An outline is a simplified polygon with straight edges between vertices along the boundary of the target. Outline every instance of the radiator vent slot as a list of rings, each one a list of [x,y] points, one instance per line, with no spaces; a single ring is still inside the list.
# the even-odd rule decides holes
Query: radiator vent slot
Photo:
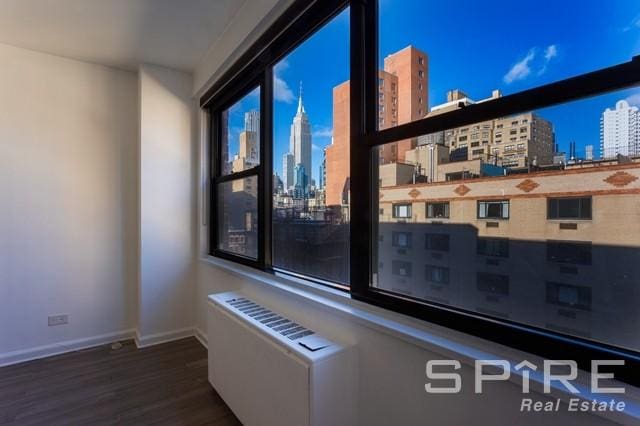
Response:
[[[236,298],[225,301],[230,305],[251,321],[263,324],[277,333],[293,341],[297,340],[301,338],[315,334],[312,330],[306,328],[282,316],[277,314],[262,306],[246,298]]]

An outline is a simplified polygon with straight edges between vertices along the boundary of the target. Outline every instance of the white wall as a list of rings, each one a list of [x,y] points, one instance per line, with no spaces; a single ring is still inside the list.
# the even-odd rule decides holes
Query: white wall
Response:
[[[151,65],[145,65],[140,68],[140,216],[141,220],[140,249],[140,267],[138,328],[140,343],[147,344],[173,337],[191,334],[195,319],[193,312],[194,295],[193,270],[195,254],[195,227],[196,199],[194,186],[195,180],[196,160],[194,146],[197,141],[193,127],[194,120],[191,93],[193,83],[190,74]]]
[[[292,4],[294,0],[252,0],[246,1],[230,22],[222,36],[210,46],[207,52],[194,70],[194,83],[193,92],[195,96],[201,96],[205,90],[209,86],[250,47],[269,26]]]
[[[10,352],[131,329],[135,323],[136,239],[137,228],[136,202],[137,86],[136,74],[16,48],[0,44],[0,361]],[[70,324],[48,328],[47,315],[62,313],[70,314]]]

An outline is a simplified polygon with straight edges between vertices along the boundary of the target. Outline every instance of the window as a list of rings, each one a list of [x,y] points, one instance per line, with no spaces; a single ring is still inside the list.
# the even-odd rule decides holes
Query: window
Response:
[[[505,238],[493,238],[479,237],[477,241],[477,254],[485,256],[500,257],[509,258],[509,239]]]
[[[394,247],[405,248],[410,248],[411,246],[411,240],[412,236],[411,233],[401,232],[395,232],[395,230],[392,234],[393,244]]]
[[[426,206],[427,218],[449,218],[449,202],[439,202],[437,203],[427,203]]]
[[[509,219],[509,200],[501,200],[499,201],[478,201],[477,205],[478,205],[477,217],[480,219]]]
[[[349,139],[348,130],[349,68],[348,44],[344,43],[328,44],[335,37],[348,38],[348,14],[346,10],[340,14],[274,65],[273,83],[274,97],[272,105],[273,117],[273,171],[283,180],[283,188],[273,188],[272,203],[272,263],[275,268],[327,281],[346,284],[349,280],[349,164],[344,155]],[[310,79],[317,61],[332,62],[332,72]],[[324,163],[335,166],[321,177]],[[386,102],[384,92],[379,91],[380,102]],[[338,109],[344,113],[333,115]],[[379,82],[384,87],[384,79]]]
[[[393,217],[396,218],[411,218],[412,216],[412,205],[410,204],[394,204],[393,207]]]
[[[231,181],[223,182],[218,185],[219,209],[218,235],[219,235],[218,249],[227,252],[247,257],[253,259],[257,259],[258,253],[258,214],[256,194],[257,186],[257,178],[254,176]]]
[[[392,263],[392,274],[402,277],[412,277],[412,263],[404,261],[394,260]]]
[[[220,149],[217,153],[217,174],[214,179],[212,191],[218,201],[216,239],[214,250],[221,255],[236,255],[249,261],[257,261],[259,254],[258,238],[260,229],[258,213],[258,178],[260,167],[260,86],[245,91],[244,95],[227,107],[223,108],[218,117],[219,129],[217,136]]]
[[[547,201],[547,215],[548,219],[561,219],[584,220],[591,220],[592,212],[591,204],[592,202],[592,197],[576,197],[572,198],[549,198]]]
[[[426,281],[431,283],[440,284],[449,284],[449,268],[431,265],[426,265],[425,268]]]
[[[209,253],[267,271],[285,272],[349,291],[353,298],[554,359],[574,355],[581,368],[590,369],[589,360],[623,356],[627,363],[615,377],[634,381],[640,345],[632,337],[639,318],[637,286],[640,260],[638,196],[640,163],[632,158],[636,151],[615,132],[617,111],[636,112],[625,100],[636,98],[640,85],[640,62],[630,58],[640,53],[633,31],[611,31],[629,26],[628,17],[638,15],[631,1],[612,0],[605,15],[595,2],[579,8],[539,9],[522,21],[520,9],[489,1],[451,10],[415,0],[391,2],[298,1],[224,74],[200,100],[210,116]],[[458,144],[458,136],[475,135],[480,128],[491,150],[508,137],[515,150],[481,159]],[[399,261],[392,232],[426,236],[425,251],[417,250],[415,262]],[[586,216],[592,205],[549,205],[543,199],[595,197],[602,208],[589,224],[567,222]],[[424,268],[432,283],[447,279],[447,296],[434,303],[421,273],[412,278],[412,267]],[[427,206],[447,200],[455,221],[430,220],[445,213],[430,213]],[[307,120],[299,120],[302,137],[290,137],[301,96]],[[544,22],[548,42],[526,40],[525,35],[539,33],[537,22]],[[311,162],[296,158],[295,144],[311,146]],[[444,23],[453,20],[471,23],[453,36]],[[607,317],[607,322],[580,319],[585,305],[595,317]],[[506,32],[519,35],[508,45],[495,42]],[[549,279],[570,282],[551,291],[546,288]],[[423,137],[445,133],[436,143],[422,144]],[[595,288],[588,304],[584,291],[570,286]],[[461,57],[474,64],[473,71],[459,67]],[[556,212],[561,224],[547,222]],[[564,17],[573,15],[569,32]],[[477,202],[476,218],[468,209]],[[395,243],[403,245],[408,239],[398,236]],[[554,241],[545,242],[542,235],[553,235]]]
[[[572,242],[560,241],[547,241],[547,259],[549,262],[568,263],[582,265],[591,265],[592,261],[592,247],[591,243]]]
[[[589,311],[591,310],[591,303],[592,297],[591,288],[583,286],[579,286],[552,282],[546,282],[546,299],[547,303],[570,308]]]
[[[509,296],[509,276],[499,274],[483,272],[477,272],[477,289],[480,291],[497,295],[504,296]]]
[[[431,250],[447,252],[449,251],[449,234],[426,234],[425,237],[426,244],[425,247],[427,250]]]

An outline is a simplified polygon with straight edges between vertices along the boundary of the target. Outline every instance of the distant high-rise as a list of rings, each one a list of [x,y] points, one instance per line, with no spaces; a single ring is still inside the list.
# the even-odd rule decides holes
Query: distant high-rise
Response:
[[[260,131],[260,112],[256,110],[253,110],[245,113],[245,130],[255,132],[259,137]]]
[[[325,175],[326,159],[326,147],[323,151],[323,158],[322,162],[319,167],[318,174],[319,178],[318,187],[319,189],[323,189],[325,185],[325,181],[326,177]]]
[[[283,155],[283,184],[285,193],[289,189],[294,186],[294,157],[292,153],[289,152]]]
[[[239,157],[245,160],[247,166],[251,167],[257,165],[259,162],[260,113],[254,110],[245,113],[245,129],[240,134],[239,139]]]
[[[594,159],[594,154],[593,156],[594,150],[594,146],[592,145],[586,145],[585,148],[585,160],[587,160],[589,161]]]
[[[295,196],[298,198],[303,198],[307,195],[308,191],[309,184],[308,175],[303,164],[297,163],[294,169],[294,174],[295,186],[294,184]]]
[[[311,152],[312,148],[311,133],[311,128],[309,120],[304,108],[302,93],[302,84],[301,82],[297,112],[291,125],[290,142],[290,153],[293,154],[295,167],[302,164],[305,175],[305,180],[308,185],[311,181],[311,176],[307,175],[312,171],[312,163]],[[297,175],[295,184],[298,185]],[[305,191],[309,188],[305,187]]]
[[[608,108],[602,113],[601,122],[600,149],[602,158],[613,158],[620,154],[626,156],[635,156],[640,155],[640,116],[638,108],[634,106],[630,106],[626,100],[621,100],[617,102],[614,111]]]
[[[411,46],[407,47],[386,57],[384,61],[384,70],[378,70],[378,128],[382,129],[413,121],[424,117],[428,111],[428,57],[425,53]],[[350,134],[349,111],[350,100],[349,95],[350,85],[348,81],[333,88],[333,140],[331,145],[326,148],[326,177],[325,184],[327,205],[340,205],[348,199],[350,154],[349,149]],[[417,137],[382,146],[379,150],[381,163],[404,162],[406,153],[417,145]]]

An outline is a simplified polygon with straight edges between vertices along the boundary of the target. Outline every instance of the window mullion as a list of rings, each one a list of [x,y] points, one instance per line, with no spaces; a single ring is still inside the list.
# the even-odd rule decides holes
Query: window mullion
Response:
[[[258,193],[261,209],[260,247],[262,251],[261,259],[263,268],[268,268],[272,267],[272,223],[273,201],[273,67],[269,66],[264,70],[263,84],[261,95],[261,134],[260,161],[262,168]]]

